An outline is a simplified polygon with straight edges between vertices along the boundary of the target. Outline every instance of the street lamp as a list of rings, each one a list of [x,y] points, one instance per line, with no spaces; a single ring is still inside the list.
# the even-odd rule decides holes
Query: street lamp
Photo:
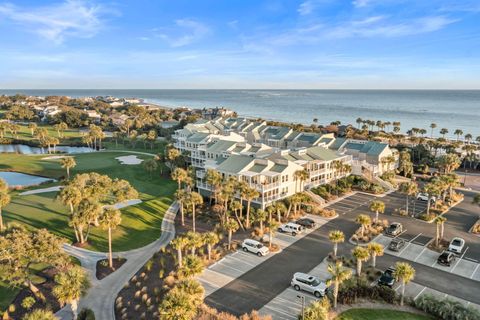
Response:
[[[467,174],[468,170],[465,169],[464,174],[464,188],[466,188],[466,182]]]
[[[297,295],[297,298],[301,299],[301,312],[302,316],[301,319],[304,320],[305,318],[305,296],[301,295]]]

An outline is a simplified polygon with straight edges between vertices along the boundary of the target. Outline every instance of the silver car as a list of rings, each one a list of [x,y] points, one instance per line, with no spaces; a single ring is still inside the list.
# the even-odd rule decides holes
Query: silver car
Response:
[[[302,290],[311,293],[318,298],[323,297],[327,292],[327,285],[316,277],[308,274],[298,272],[293,275],[291,282],[294,289],[298,291]]]

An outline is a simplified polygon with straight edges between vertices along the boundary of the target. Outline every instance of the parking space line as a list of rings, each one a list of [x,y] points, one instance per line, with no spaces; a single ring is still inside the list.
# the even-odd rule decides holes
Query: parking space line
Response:
[[[470,278],[471,279],[473,279],[474,276],[478,269],[479,269],[480,265],[479,263],[473,272]]]
[[[402,256],[401,255],[408,247],[412,242],[415,239],[421,235],[423,233],[418,234],[416,237],[415,236],[412,240],[408,241],[407,245],[398,253],[398,256]]]
[[[437,260],[435,260],[433,264],[432,263],[431,267],[435,266],[435,265],[437,262]]]
[[[418,259],[423,253],[427,248],[426,246],[425,246],[418,256],[414,259],[414,261],[415,263]]]
[[[424,291],[427,287],[425,285],[422,290],[415,296],[414,300],[416,300]]]
[[[451,271],[453,273],[454,270],[460,262],[465,254],[469,248],[468,245],[467,247],[464,251],[460,258],[454,266]]]

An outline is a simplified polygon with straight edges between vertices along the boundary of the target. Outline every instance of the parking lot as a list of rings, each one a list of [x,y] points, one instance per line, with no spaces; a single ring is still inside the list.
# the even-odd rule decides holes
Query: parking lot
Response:
[[[201,282],[205,289],[205,296],[208,296],[231,281],[237,278],[268,259],[277,253],[271,253],[264,257],[258,257],[257,255],[247,252],[243,252],[240,248],[239,250],[226,256],[217,262],[205,269],[198,279]],[[296,236],[295,237],[287,234],[277,233],[273,242],[283,249],[289,246],[310,233],[316,229],[306,229],[306,231]],[[316,228],[317,228],[325,224],[328,220],[317,216],[307,215],[307,217],[313,219],[316,223]]]
[[[409,240],[405,239],[407,243],[400,251],[396,252],[387,249],[389,243],[391,242],[392,238],[384,235],[380,235],[373,241],[385,245],[385,253],[391,255],[399,257],[444,271],[452,273],[473,280],[480,281],[480,263],[474,262],[465,258],[466,254],[468,251],[468,247],[465,248],[463,252],[451,266],[444,266],[437,263],[437,259],[440,254],[427,248],[426,244],[420,244],[416,242],[416,238]]]

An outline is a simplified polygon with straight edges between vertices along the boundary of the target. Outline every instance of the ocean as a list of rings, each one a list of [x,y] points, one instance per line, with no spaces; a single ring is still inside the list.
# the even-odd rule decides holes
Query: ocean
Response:
[[[414,127],[427,129],[429,135],[432,121],[438,125],[433,134],[438,137],[440,128],[447,128],[449,132],[448,137],[456,137],[452,134],[457,128],[476,137],[480,135],[480,90],[332,90],[188,90],[184,89],[174,90],[149,89],[143,90],[136,89],[128,90],[113,89],[81,90],[0,90],[0,94],[10,94],[21,93],[31,95],[64,95],[74,97],[86,96],[109,95],[120,97],[139,97],[149,102],[169,107],[187,106],[196,108],[221,106],[235,110],[240,116],[257,117],[272,120],[310,124],[317,118],[319,124],[326,124],[337,120],[344,124],[350,123],[354,125],[357,118],[386,121],[399,121],[403,132]]]

